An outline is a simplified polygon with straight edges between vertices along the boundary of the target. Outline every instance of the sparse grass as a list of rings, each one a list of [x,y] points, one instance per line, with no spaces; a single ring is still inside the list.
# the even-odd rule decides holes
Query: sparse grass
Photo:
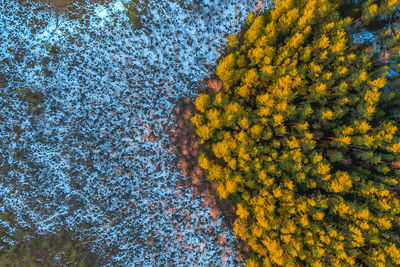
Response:
[[[0,266],[89,266],[99,266],[101,263],[101,259],[90,251],[88,247],[83,244],[82,240],[76,241],[75,233],[63,230],[56,233],[51,233],[44,235],[39,235],[35,233],[35,229],[20,226],[15,222],[15,217],[11,212],[0,214],[0,220],[16,228],[13,232],[9,232],[8,229],[0,225],[0,234],[4,239],[0,241]],[[11,240],[14,244],[10,245]]]
[[[126,12],[127,17],[129,18],[133,28],[137,30],[141,29],[143,26],[142,22],[141,21],[141,16],[143,13],[143,9],[138,8],[140,4],[141,3],[137,0],[133,0],[132,2],[128,3],[124,3],[125,8],[127,9]]]
[[[38,115],[43,111],[40,109],[40,105],[43,101],[43,95],[41,91],[39,90],[33,90],[29,88],[25,87],[21,87],[16,90],[17,93],[21,94],[21,97],[23,97],[23,101],[27,103],[28,105],[28,113],[34,115]]]

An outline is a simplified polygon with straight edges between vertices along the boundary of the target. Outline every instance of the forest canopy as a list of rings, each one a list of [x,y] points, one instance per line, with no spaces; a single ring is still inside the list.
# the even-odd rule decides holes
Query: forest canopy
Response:
[[[400,161],[400,134],[399,129],[400,107],[399,80],[400,33],[399,16],[400,0],[371,1],[295,0],[280,0],[261,14],[249,14],[241,34],[229,36],[226,56],[219,61],[215,73],[223,83],[223,89],[200,94],[194,102],[198,112],[191,118],[204,149],[199,158],[199,165],[206,170],[208,179],[214,182],[220,198],[231,198],[236,204],[235,234],[252,248],[253,253],[247,260],[247,265],[312,266],[345,266],[359,264],[367,266],[392,266],[400,264],[399,225],[400,202],[399,191]]]

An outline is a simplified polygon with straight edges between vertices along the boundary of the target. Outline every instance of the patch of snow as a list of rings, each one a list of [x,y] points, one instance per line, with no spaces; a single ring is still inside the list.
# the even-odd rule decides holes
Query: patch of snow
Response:
[[[376,43],[376,34],[375,34],[372,32],[365,30],[358,32],[354,34],[352,34],[352,37],[356,43],[362,43],[369,42]]]
[[[102,18],[106,18],[108,15],[107,9],[104,7],[101,6],[95,10],[95,14],[96,13],[98,17]]]

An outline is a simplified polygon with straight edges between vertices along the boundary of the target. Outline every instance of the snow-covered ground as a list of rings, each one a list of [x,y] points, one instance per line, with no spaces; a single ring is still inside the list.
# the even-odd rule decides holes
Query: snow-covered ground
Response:
[[[175,171],[172,163],[175,157],[165,132],[166,126],[172,124],[172,109],[176,99],[188,96],[193,99],[196,95],[196,82],[206,77],[210,66],[215,64],[226,35],[237,31],[247,12],[253,9],[256,0],[212,0],[194,1],[191,9],[182,7],[172,0],[147,0],[144,29],[133,30],[124,12],[124,6],[119,0],[106,7],[96,6],[89,7],[82,19],[69,20],[62,17],[56,22],[55,16],[35,6],[26,8],[10,0],[0,0],[0,99],[0,208],[11,208],[22,224],[34,223],[41,233],[67,227],[91,238],[93,250],[101,254],[112,250],[111,265],[204,265],[235,265],[234,236],[230,229],[223,225],[221,218],[214,220],[200,198],[193,196],[191,189],[179,185],[184,178]],[[29,111],[29,100],[23,95],[28,91],[41,92],[43,98],[36,115]],[[188,6],[190,2],[186,1],[183,6]]]

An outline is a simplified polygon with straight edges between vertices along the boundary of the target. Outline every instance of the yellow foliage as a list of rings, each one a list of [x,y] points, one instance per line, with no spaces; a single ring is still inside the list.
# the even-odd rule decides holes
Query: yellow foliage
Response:
[[[371,148],[374,142],[374,137],[370,135],[364,135],[363,138],[363,144],[368,147],[370,148],[370,146]],[[399,146],[399,152],[400,150],[400,144]]]
[[[290,48],[297,48],[303,44],[304,40],[304,34],[300,33],[296,33],[291,39],[287,45]]]
[[[347,204],[343,203],[338,204],[340,205],[335,206],[334,211],[334,212],[338,214],[342,217],[343,217],[347,214],[349,213],[350,209],[350,208]]]
[[[324,34],[325,35],[322,35],[318,41],[318,47],[322,49],[327,49],[325,48],[329,47],[330,43],[330,41],[328,37]]]
[[[351,225],[350,224],[349,228],[352,233],[353,233],[352,238],[352,245],[355,247],[361,247],[363,246],[365,241],[362,235],[362,234],[361,230],[358,227]]]
[[[262,32],[262,30],[265,24],[264,25],[264,20],[262,16],[257,16],[254,21],[246,32],[245,34],[245,38],[248,42],[253,43],[255,42]]]
[[[303,27],[310,23],[315,17],[315,13],[317,1],[313,0],[314,1],[307,1],[306,5],[303,12],[304,12],[302,17],[299,20],[298,25],[301,27]]]
[[[315,62],[311,62],[310,67],[310,69],[314,72],[318,74],[322,71],[322,66],[319,65],[314,63]]]
[[[322,83],[320,84],[318,84],[315,89],[316,93],[320,94],[324,94],[325,93],[327,88],[326,84]]]
[[[318,173],[316,174],[324,175],[328,174],[330,170],[330,168],[328,164],[320,163],[318,163],[316,172]]]
[[[236,219],[233,226],[233,229],[236,235],[246,241],[249,237],[248,230],[247,232],[246,224],[244,219]]]
[[[397,266],[398,265],[400,264],[400,251],[396,246],[394,243],[389,244],[391,245],[385,247],[385,251],[390,257],[394,262]]]
[[[400,151],[400,143],[396,143],[392,145],[393,146],[388,147],[388,150],[395,153],[399,153]]]
[[[314,220],[318,220],[321,221],[324,217],[325,214],[322,212],[318,212],[314,214],[313,213],[313,218]]]
[[[259,112],[258,113],[259,116],[263,116],[266,117],[271,114],[271,111],[273,111],[269,108],[265,107],[261,107]]]
[[[373,81],[370,81],[369,84],[371,85],[373,89],[379,89],[383,88],[386,84],[386,79],[381,77],[382,78],[379,78]]]
[[[259,77],[257,71],[255,69],[251,69],[246,73],[245,77],[244,82],[248,87],[255,87],[257,85]]]
[[[245,133],[247,132],[241,131],[240,132],[235,134],[235,137],[239,143],[240,144],[247,144],[249,139],[247,134]],[[240,148],[243,149],[243,147]]]
[[[342,75],[346,74],[348,72],[348,68],[346,67],[340,67],[338,71],[339,74]]]
[[[265,65],[259,70],[261,70],[261,74],[266,75],[264,76],[269,76],[273,74],[274,72],[274,67],[270,65]]]
[[[253,125],[250,130],[251,134],[254,136],[258,136],[262,134],[263,130],[263,126],[262,126],[258,124],[254,125]]]
[[[384,123],[383,130],[379,132],[379,135],[385,138],[387,142],[390,142],[392,140],[396,133],[398,129],[397,126],[393,125],[393,122],[389,122],[385,124]]]
[[[271,95],[267,93],[259,95],[257,97],[258,102],[262,105],[269,106],[267,107],[272,107],[274,103],[274,101]]]
[[[220,142],[213,144],[212,149],[212,150],[217,158],[222,158],[229,154],[230,152],[230,148],[227,142],[223,141],[221,142]]]
[[[368,220],[370,215],[368,208],[364,209],[354,214],[354,216],[358,219]]]
[[[297,125],[297,129],[302,130],[300,131],[304,131],[308,129],[309,128],[309,124],[310,123],[306,122],[302,124],[299,124]],[[311,138],[313,137],[309,138],[309,139],[313,139]]]
[[[354,130],[353,128],[349,126],[345,126],[341,132],[343,135],[352,135],[354,131]]]
[[[200,167],[207,170],[210,168],[211,164],[211,163],[208,159],[204,153],[202,153],[199,155],[199,159],[198,162]]]
[[[209,127],[214,129],[218,128],[222,126],[221,116],[221,112],[219,110],[215,109],[214,109],[207,110],[206,115],[206,116],[209,121],[208,127],[209,125]]]
[[[308,216],[305,214],[301,216],[300,221],[301,225],[304,227],[310,226],[309,225],[309,223]]]
[[[229,54],[229,55],[222,59],[219,63],[216,68],[216,73],[223,83],[227,85],[231,85],[233,81],[234,73],[235,62],[235,58],[233,54]]]
[[[229,167],[233,170],[236,170],[237,162],[235,159],[232,159],[227,163]]]
[[[345,39],[346,34],[344,30],[342,29],[341,29],[337,31],[337,39],[335,43],[331,45],[331,51],[335,53],[341,54],[343,53],[346,46],[346,37]]]
[[[248,215],[249,217],[249,212],[244,208],[242,204],[238,204],[237,206],[236,215],[237,215],[242,219],[247,219]]]
[[[298,141],[294,136],[290,139],[292,140],[287,140],[287,144],[291,150],[292,149],[299,148],[300,146]]]
[[[263,241],[263,242],[268,250],[269,254],[269,257],[272,262],[279,265],[282,265],[283,261],[283,251],[280,246],[279,243],[274,240],[269,238],[265,238]]]
[[[273,21],[275,21],[279,19],[283,13],[288,11],[293,7],[294,1],[292,0],[276,0],[275,7],[275,8],[272,13]]]
[[[247,117],[242,118],[241,120],[239,120],[238,124],[239,124],[241,128],[246,129],[248,129],[250,125],[250,123]]]
[[[368,90],[370,91],[367,91],[364,97],[364,99],[369,105],[373,105],[374,104],[379,100],[381,93],[381,92],[374,91]]]
[[[338,137],[337,140],[339,143],[349,145],[351,142],[351,137],[349,136],[340,136],[342,137]]]
[[[371,125],[368,122],[364,121],[358,122],[360,121],[355,121],[354,124],[356,129],[359,133],[364,134],[371,129]]]
[[[322,112],[322,116],[321,117],[322,119],[326,119],[329,120],[333,118],[333,112],[330,110],[325,110],[327,111]]]
[[[257,237],[261,237],[263,233],[263,229],[256,224],[253,224],[251,228],[252,229],[252,233]]]
[[[229,195],[230,194],[234,193],[236,190],[237,183],[236,182],[234,179],[227,179],[225,183],[225,185],[221,183],[220,182],[217,186],[217,191],[222,200],[223,199],[227,198]]]
[[[346,172],[341,171],[337,171],[335,174],[335,177],[332,182],[331,187],[331,188],[335,193],[347,191],[352,187],[352,180],[350,179],[350,175]]]
[[[371,4],[371,5],[367,7],[368,12],[372,15],[375,15],[376,14],[378,10],[378,6],[375,4]]]
[[[232,48],[236,48],[237,46],[237,38],[236,34],[232,34],[227,37],[228,43],[228,45]]]
[[[363,80],[363,82],[367,80],[367,73],[368,72],[364,71],[362,72],[361,72],[359,77],[362,82]]]
[[[331,22],[326,24],[325,23],[324,28],[325,32],[327,32],[333,29],[335,25],[335,23],[333,22]]]
[[[259,174],[260,181],[261,180],[264,184],[265,186],[269,187],[274,183],[274,179],[267,176],[267,172],[266,170],[262,170]]]
[[[228,197],[228,192],[226,190],[225,186],[221,183],[219,183],[216,188],[216,190],[221,199],[224,199]]]
[[[195,103],[196,109],[203,113],[207,110],[206,109],[210,102],[210,98],[209,95],[205,94],[201,94],[196,98]]]
[[[250,91],[248,86],[246,85],[244,85],[237,88],[237,94],[242,97],[248,97],[250,95]]]
[[[274,116],[273,114],[274,125],[275,127],[281,125],[283,122],[284,118],[282,114],[275,114]]]
[[[203,116],[199,114],[195,114],[194,116],[190,118],[191,122],[198,128],[204,123],[203,118]]]
[[[366,112],[368,116],[370,116],[375,112],[376,108],[377,107],[370,105],[372,106],[368,106],[366,109]]]
[[[348,55],[347,59],[350,61],[356,58],[356,55],[353,53],[352,53]]]
[[[398,0],[388,0],[387,3],[389,8],[393,8],[399,5],[400,5],[400,1]]]
[[[326,51],[325,49],[321,54],[320,58],[323,59],[327,59],[328,53],[327,49]],[[326,75],[325,77],[326,74],[324,76],[326,80]]]
[[[293,25],[298,18],[299,16],[299,10],[296,8],[292,8],[294,9],[291,9],[286,12],[280,17],[279,22],[280,22],[282,27],[285,28],[289,26],[289,27]]]
[[[202,143],[207,140],[211,138],[212,136],[212,132],[210,128],[208,126],[204,125],[202,126],[200,126],[196,131],[197,135],[201,138],[201,143]]]
[[[208,170],[208,177],[212,180],[221,180],[224,176],[223,168],[220,165],[216,164],[212,164],[212,165]]]
[[[281,188],[277,187],[272,190],[274,191],[272,191],[275,198],[279,198],[283,195],[282,192]]]
[[[377,217],[376,222],[378,225],[380,227],[386,230],[390,229],[392,225],[391,220],[387,218],[378,218]]]
[[[223,95],[220,91],[215,97],[214,101],[214,105],[217,106],[221,106],[223,102]]]
[[[253,13],[249,12],[246,18],[246,23],[249,24],[253,23],[253,22],[256,17],[257,16]]]
[[[254,259],[249,258],[249,259],[246,260],[246,266],[251,267],[259,267],[259,265],[258,265],[256,260]]]
[[[226,109],[225,107],[226,112],[234,114],[236,113],[240,113],[242,110],[242,108],[239,103],[229,103],[226,107]]]
[[[256,47],[250,50],[249,49],[248,55],[253,65],[254,64],[259,64],[264,58],[265,54],[264,50],[265,51],[263,47]]]

